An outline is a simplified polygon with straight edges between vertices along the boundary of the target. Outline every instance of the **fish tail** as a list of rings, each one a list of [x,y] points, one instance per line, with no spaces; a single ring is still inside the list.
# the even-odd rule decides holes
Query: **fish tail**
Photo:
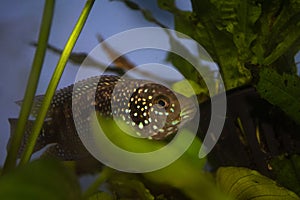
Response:
[[[56,136],[52,130],[51,132],[51,127],[47,124],[49,123],[44,123],[44,124],[39,135],[34,148],[34,152],[38,151],[47,145],[56,142]],[[35,120],[28,120],[25,127],[25,132],[18,151],[18,158],[20,158],[25,148],[25,147],[29,140],[33,125],[34,121]],[[9,118],[10,128],[10,138],[7,147],[7,151],[10,145],[12,136],[15,132],[15,131],[17,124],[18,119],[14,118]]]

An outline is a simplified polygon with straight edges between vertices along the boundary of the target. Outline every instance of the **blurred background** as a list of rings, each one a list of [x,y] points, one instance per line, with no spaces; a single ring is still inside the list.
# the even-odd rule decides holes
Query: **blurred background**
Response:
[[[43,11],[44,1],[32,0],[2,0],[0,10],[0,57],[1,62],[0,85],[0,166],[3,165],[6,154],[6,146],[9,136],[10,130],[8,118],[14,118],[18,117],[19,108],[14,102],[23,98],[24,93],[34,54],[35,48],[29,44],[37,40],[42,13]],[[123,31],[133,28],[151,26],[156,26],[146,21],[140,12],[128,9],[123,3],[116,1],[101,0],[103,1],[96,1],[81,35],[74,49],[74,52],[90,52],[98,43],[96,35],[101,34],[104,39]],[[50,44],[62,49],[84,5],[85,1],[79,0],[66,0],[62,1],[56,1],[56,5],[52,27],[49,40]],[[45,92],[53,70],[57,63],[59,56],[52,52],[48,51],[41,76],[37,94],[42,94]],[[161,22],[171,28],[173,27],[172,15],[165,11],[159,9],[156,5],[156,1],[141,1],[136,1],[142,7],[152,11],[152,14]],[[136,64],[140,64],[150,62],[163,62],[165,54],[161,52],[146,55],[138,54],[131,54],[127,57]],[[65,70],[60,83],[59,88],[72,84],[74,80],[78,67],[69,63]],[[188,1],[182,0],[176,0],[177,6],[184,10],[192,9]],[[300,56],[299,52],[295,59],[300,62]]]

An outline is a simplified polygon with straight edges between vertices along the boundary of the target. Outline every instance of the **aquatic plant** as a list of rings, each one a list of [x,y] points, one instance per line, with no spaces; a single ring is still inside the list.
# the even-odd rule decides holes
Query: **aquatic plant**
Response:
[[[200,126],[199,136],[181,158],[168,167],[154,172],[142,174],[130,174],[116,171],[107,167],[103,167],[94,183],[85,191],[81,191],[74,168],[79,164],[75,162],[61,162],[47,158],[30,162],[30,158],[48,109],[62,73],[94,2],[93,0],[88,0],[61,54],[60,59],[54,72],[33,129],[32,134],[18,167],[16,166],[18,150],[24,133],[25,125],[31,109],[48,41],[54,7],[54,0],[46,0],[37,48],[16,131],[13,135],[5,164],[1,171],[0,184],[0,199],[159,199],[299,199],[300,191],[300,156],[299,136],[300,118],[300,80],[298,76],[294,56],[300,49],[300,0],[276,0],[272,1],[252,0],[243,1],[239,0],[191,0],[192,11],[184,11],[177,7],[174,0],[158,0],[157,3],[161,9],[170,12],[174,17],[175,29],[190,36],[205,48],[217,64],[224,80],[228,96],[229,112],[221,140],[211,154],[206,158],[199,160],[197,156],[205,128],[205,119]],[[194,83],[205,116],[209,111],[208,93],[202,78],[190,64],[180,57],[169,52],[166,60],[170,62],[186,77]],[[163,28],[167,27],[140,4],[127,0],[122,0],[130,9],[141,12],[145,19]],[[156,145],[148,141],[140,146],[152,148]],[[118,142],[125,142],[134,145],[133,141],[125,137]],[[112,132],[118,132],[115,126],[108,125]],[[207,163],[213,168],[209,171],[204,169]],[[98,189],[103,183],[108,187],[104,190]],[[237,147],[243,157],[235,155]],[[278,149],[278,144],[282,144]]]

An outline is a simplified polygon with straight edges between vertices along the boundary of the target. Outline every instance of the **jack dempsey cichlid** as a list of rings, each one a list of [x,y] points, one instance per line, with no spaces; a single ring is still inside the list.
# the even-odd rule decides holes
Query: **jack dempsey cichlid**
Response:
[[[182,95],[173,92],[165,86],[148,81],[122,78],[110,75],[102,75],[104,76],[92,77],[76,83],[76,87],[72,85],[57,91],[54,96],[45,121],[35,147],[35,152],[47,146],[43,155],[55,157],[65,161],[79,160],[90,156],[80,139],[76,130],[73,117],[72,107],[84,115],[80,118],[82,124],[88,123],[88,116],[83,116],[90,112],[95,111],[104,117],[112,118],[112,116],[116,117],[130,126],[134,128],[136,135],[155,140],[162,140],[171,135],[175,134],[181,126],[192,119],[195,114],[196,110],[192,100]],[[32,127],[34,121],[28,120],[26,131],[19,152],[19,157],[23,151]],[[44,97],[43,95],[35,96],[34,105],[30,114],[34,117],[36,116]],[[9,119],[11,127],[11,133],[13,133],[16,125],[17,119]],[[22,101],[16,103],[21,105]]]

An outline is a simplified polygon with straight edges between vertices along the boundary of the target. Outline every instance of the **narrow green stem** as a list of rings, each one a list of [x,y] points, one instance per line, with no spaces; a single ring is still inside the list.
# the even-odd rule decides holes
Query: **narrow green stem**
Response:
[[[105,182],[105,181],[116,171],[108,167],[105,167],[101,172],[97,178],[87,189],[83,194],[83,199],[88,199],[92,194],[96,193],[101,184]]]
[[[55,0],[46,0],[43,13],[38,42],[38,45],[35,54],[31,70],[29,77],[25,94],[23,100],[23,104],[21,108],[15,132],[11,136],[11,141],[4,166],[3,173],[5,173],[15,167],[19,147],[21,143],[24,133],[26,125],[26,122],[29,116],[33,102],[41,71],[44,59],[48,41],[50,31],[53,17]]]
[[[23,154],[21,158],[20,165],[24,165],[29,161],[34,149],[35,144],[38,137],[48,110],[60,79],[72,50],[81,32],[89,14],[95,0],[87,0],[87,1],[71,34],[67,42],[60,58],[53,74],[46,92],[40,109],[35,122],[32,129],[32,132],[27,143]]]

